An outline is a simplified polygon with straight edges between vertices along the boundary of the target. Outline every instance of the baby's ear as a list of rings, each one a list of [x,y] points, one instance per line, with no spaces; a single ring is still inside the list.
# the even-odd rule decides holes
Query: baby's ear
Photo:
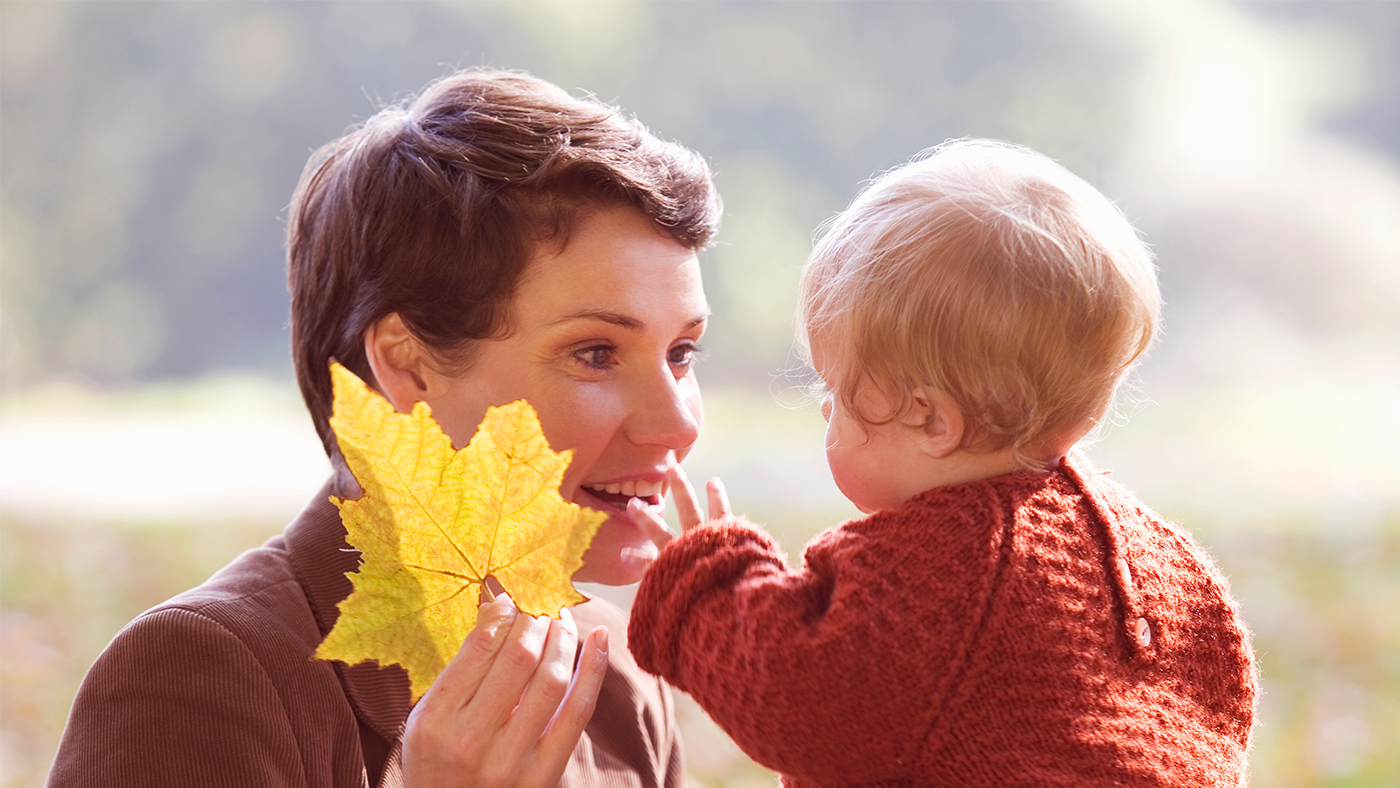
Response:
[[[943,459],[959,449],[962,443],[965,427],[965,421],[961,411],[949,396],[940,391],[924,390],[914,395],[909,416],[913,423],[923,422],[922,450],[934,458]]]

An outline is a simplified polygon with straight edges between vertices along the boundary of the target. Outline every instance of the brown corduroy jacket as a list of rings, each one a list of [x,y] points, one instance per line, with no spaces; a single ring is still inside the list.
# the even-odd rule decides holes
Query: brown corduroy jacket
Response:
[[[203,584],[147,611],[125,627],[92,666],[76,697],[49,781],[49,786],[236,786],[240,788],[351,788],[402,786],[399,758],[402,731],[411,707],[408,680],[402,668],[317,661],[311,656],[338,616],[337,604],[352,591],[345,573],[356,570],[359,554],[348,547],[339,517],[324,488],[296,520],[262,547],[248,551]],[[605,623],[611,636],[610,665],[594,714],[572,756],[561,785],[659,788],[684,784],[683,760],[668,687],[635,667],[625,645],[626,620],[620,609],[596,600],[572,609],[581,632]]]

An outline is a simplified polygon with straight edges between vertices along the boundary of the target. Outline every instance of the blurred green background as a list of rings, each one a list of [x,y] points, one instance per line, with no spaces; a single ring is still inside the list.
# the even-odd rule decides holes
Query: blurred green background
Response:
[[[626,107],[658,133],[704,153],[727,204],[719,243],[702,257],[715,315],[701,372],[707,399],[707,430],[690,463],[693,476],[724,475],[737,507],[771,524],[795,557],[807,536],[853,513],[826,476],[819,419],[801,399],[790,331],[796,279],[817,225],[847,204],[863,180],[948,137],[983,136],[1022,142],[1056,158],[1116,199],[1157,250],[1167,305],[1165,331],[1123,404],[1123,417],[1089,452],[1160,511],[1190,527],[1222,564],[1253,630],[1264,683],[1251,772],[1254,786],[1396,786],[1400,763],[1400,291],[1400,2],[1237,3],[1176,0],[1169,2],[706,2],[0,3],[0,635],[0,786],[41,786],[77,682],[112,633],[139,611],[190,585],[281,528],[315,490],[327,466],[291,381],[283,259],[283,210],[310,151],[458,65],[518,68]],[[692,706],[681,707],[695,785],[773,784]]]

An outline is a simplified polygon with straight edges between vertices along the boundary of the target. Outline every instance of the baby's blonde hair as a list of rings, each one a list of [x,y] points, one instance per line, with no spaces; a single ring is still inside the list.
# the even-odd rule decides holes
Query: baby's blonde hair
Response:
[[[1152,255],[1119,209],[1091,186],[1049,158],[1021,146],[985,140],[959,140],[942,144],[872,181],[846,210],[830,221],[803,271],[797,320],[799,348],[808,361],[819,348],[828,386],[858,420],[879,424],[903,416],[919,393],[932,389],[950,396],[966,420],[962,448],[982,453],[1010,447],[1026,465],[1047,442],[1078,438],[1104,415],[1126,373],[1152,342],[1160,312],[1160,297]],[[897,407],[878,423],[854,405],[862,385],[876,385]]]

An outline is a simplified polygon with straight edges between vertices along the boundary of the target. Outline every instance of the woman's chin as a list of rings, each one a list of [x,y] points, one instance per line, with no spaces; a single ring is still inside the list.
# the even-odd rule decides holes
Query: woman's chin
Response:
[[[615,586],[634,584],[638,582],[658,553],[656,545],[642,534],[640,529],[622,516],[613,515],[600,527],[584,557],[584,565],[572,576],[575,582],[593,583]]]

